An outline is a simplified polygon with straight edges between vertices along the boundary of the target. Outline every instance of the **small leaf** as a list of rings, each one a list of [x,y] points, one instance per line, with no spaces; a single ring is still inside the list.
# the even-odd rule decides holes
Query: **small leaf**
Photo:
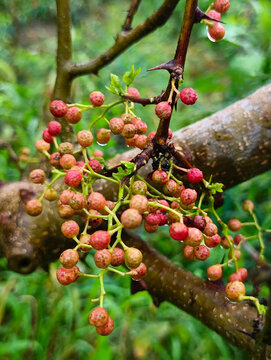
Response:
[[[133,64],[132,67],[130,71],[131,72],[126,72],[123,77],[123,80],[127,86],[128,88],[134,80],[137,75],[141,72],[141,68],[140,68],[135,71],[134,66]]]

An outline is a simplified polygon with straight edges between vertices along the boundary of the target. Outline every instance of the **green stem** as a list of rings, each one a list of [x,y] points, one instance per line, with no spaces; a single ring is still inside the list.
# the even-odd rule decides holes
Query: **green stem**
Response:
[[[105,269],[101,270],[99,275],[100,285],[100,307],[103,307],[105,293],[104,284],[104,278],[105,270],[103,270]]]
[[[93,129],[92,128],[95,124],[95,123],[104,117],[108,110],[115,106],[124,102],[124,101],[125,100],[121,99],[117,101],[105,106],[105,108],[103,105],[104,110],[100,115],[89,124],[88,129],[89,130]]]

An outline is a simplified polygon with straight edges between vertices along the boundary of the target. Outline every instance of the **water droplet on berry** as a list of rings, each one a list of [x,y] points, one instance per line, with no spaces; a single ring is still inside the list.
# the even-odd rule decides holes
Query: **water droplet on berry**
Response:
[[[213,38],[211,37],[208,30],[208,26],[206,26],[208,39],[212,42],[218,42]]]

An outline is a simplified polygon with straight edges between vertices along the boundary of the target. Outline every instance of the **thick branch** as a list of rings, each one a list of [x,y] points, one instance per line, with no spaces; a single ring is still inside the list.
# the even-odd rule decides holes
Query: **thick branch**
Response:
[[[69,67],[69,73],[73,78],[79,76],[92,73],[96,73],[102,68],[111,62],[125,50],[130,46],[138,41],[145,36],[152,32],[157,28],[163,25],[168,20],[179,1],[180,0],[165,0],[159,9],[157,10],[149,17],[142,23],[129,32],[124,31],[119,34],[116,39],[115,44],[101,55],[87,62],[82,63],[74,64]]]

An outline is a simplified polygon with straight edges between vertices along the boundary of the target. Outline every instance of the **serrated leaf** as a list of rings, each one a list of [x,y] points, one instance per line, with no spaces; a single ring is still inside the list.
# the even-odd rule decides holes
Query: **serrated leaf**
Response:
[[[223,183],[212,183],[214,184],[210,184],[206,187],[210,190],[211,190],[211,192],[214,196],[217,192],[221,192],[219,193],[223,192],[223,185],[224,187]]]
[[[110,92],[114,94],[119,95],[119,92],[116,90],[118,89],[116,89],[111,85],[109,86],[105,86],[106,89]]]
[[[119,93],[123,92],[120,82],[119,77],[117,75],[113,74],[111,74],[111,83],[112,87],[114,87]]]
[[[128,87],[129,87],[134,80],[137,75],[141,72],[141,68],[140,68],[135,71],[134,66],[133,64],[132,67],[130,71],[131,72],[126,72],[123,77],[123,80]]]
[[[123,167],[118,167],[118,172],[113,174],[112,176],[117,180],[121,180],[125,177],[133,173],[135,166],[135,164],[130,162],[125,161],[121,161],[121,162],[125,167],[125,169],[121,168]]]
[[[121,161],[121,165],[122,163],[126,168],[128,170],[134,171],[135,164],[132,162],[125,161]]]

